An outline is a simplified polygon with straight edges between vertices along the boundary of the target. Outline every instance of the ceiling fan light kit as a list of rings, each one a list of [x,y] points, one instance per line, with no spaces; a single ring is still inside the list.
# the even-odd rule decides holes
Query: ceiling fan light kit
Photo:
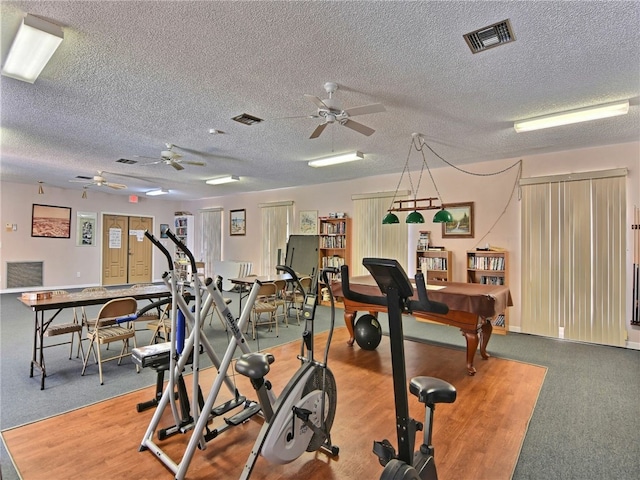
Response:
[[[364,159],[363,152],[356,151],[351,153],[336,155],[332,156],[311,161],[308,162],[308,165],[315,168],[328,166],[338,164],[350,162]]]
[[[33,84],[40,74],[64,38],[63,31],[61,27],[31,15],[26,15],[17,32],[2,70],[2,75]]]
[[[228,176],[220,177],[207,180],[208,181],[204,182],[210,185],[217,185],[229,183],[236,182],[240,180],[240,177],[236,175],[230,175]]]
[[[514,130],[519,133],[559,126],[583,122],[627,114],[629,110],[629,100],[625,100],[610,103],[576,109],[547,115],[532,118],[514,122]]]
[[[161,188],[159,189],[157,189],[146,192],[146,195],[151,196],[158,196],[168,194],[171,192],[167,189]]]

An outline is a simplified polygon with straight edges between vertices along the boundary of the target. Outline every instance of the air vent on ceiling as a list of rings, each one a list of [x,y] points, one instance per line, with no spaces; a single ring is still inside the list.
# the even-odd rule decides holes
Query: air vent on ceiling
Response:
[[[464,35],[463,36],[473,54],[504,44],[509,43],[515,40],[515,36],[511,27],[509,20],[508,19]]]
[[[119,158],[121,159],[116,160],[116,163],[130,164],[135,164],[139,162],[137,161],[123,158]]]
[[[246,125],[253,125],[259,123],[263,121],[263,119],[244,113],[231,118],[233,120]]]

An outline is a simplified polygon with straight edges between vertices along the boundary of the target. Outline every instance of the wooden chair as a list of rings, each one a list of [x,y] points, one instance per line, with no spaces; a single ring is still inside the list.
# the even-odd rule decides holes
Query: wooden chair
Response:
[[[281,316],[283,321],[288,328],[288,319],[286,305],[286,280],[275,280],[274,282],[276,286],[276,297],[275,302],[278,308],[275,312],[276,322]],[[278,313],[278,309],[281,309],[281,313]]]
[[[165,342],[170,341],[171,325],[170,317],[172,306],[171,302],[169,302],[161,309],[161,313],[154,319],[146,323],[146,328],[152,331],[152,335],[149,343],[150,345],[156,343],[160,339]]]
[[[45,336],[50,337],[71,334],[70,340],[66,342],[49,345],[46,346],[49,347],[63,345],[67,343],[70,343],[69,358],[71,360],[73,350],[74,336],[77,335],[78,339],[78,349],[76,359],[80,356],[81,350],[84,359],[84,351],[82,345],[82,325],[78,319],[77,312],[74,307],[73,314],[73,320],[70,322],[51,324],[45,331]],[[56,290],[51,293],[55,296],[62,295],[68,295],[68,292],[64,290]]]
[[[137,311],[137,301],[131,297],[125,297],[112,300],[103,305],[100,310],[97,318],[89,322],[92,326],[87,333],[87,338],[89,341],[89,346],[84,359],[83,365],[82,376],[85,373],[89,357],[90,352],[93,351],[98,363],[100,384],[103,385],[103,378],[102,363],[118,359],[119,366],[123,357],[132,355],[129,349],[129,341],[133,339],[133,347],[137,347],[134,327],[132,322],[121,325],[115,323],[115,318],[133,314]],[[106,358],[102,358],[100,345],[107,344],[120,341],[123,343],[122,348],[119,355]],[[136,371],[139,372],[139,366],[136,364]]]
[[[82,331],[89,331],[89,328],[93,328],[89,323],[93,320],[89,320],[87,313],[84,306],[82,306],[80,316],[80,322],[82,329],[81,336],[85,335]],[[89,287],[85,288],[80,292],[85,293],[101,293],[106,291],[107,289],[101,286],[95,287]],[[78,350],[78,355],[82,348],[80,343]],[[94,360],[98,360],[95,357]]]
[[[275,283],[269,282],[261,285],[261,286],[258,292],[258,297],[253,305],[250,322],[252,326],[252,336],[255,341],[256,337],[256,331],[258,326],[263,325],[269,325],[269,332],[275,324],[276,337],[278,337],[278,323],[275,316],[275,313],[278,308],[275,301],[277,292]],[[266,313],[266,318],[261,317]]]

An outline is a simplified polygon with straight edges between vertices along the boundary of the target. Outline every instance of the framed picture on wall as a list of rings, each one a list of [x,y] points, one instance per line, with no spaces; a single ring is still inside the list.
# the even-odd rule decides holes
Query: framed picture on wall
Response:
[[[246,209],[239,209],[237,210],[230,210],[230,236],[239,235],[246,235]]]
[[[37,204],[33,204],[32,209],[32,222],[31,237],[37,237],[62,238],[70,238],[71,208]]]
[[[160,224],[160,238],[168,238],[167,232],[169,229],[169,224]]]
[[[97,232],[96,230],[97,214],[88,212],[77,212],[76,235],[76,246],[96,246],[96,236]]]
[[[451,214],[454,220],[451,222],[442,223],[442,238],[474,238],[474,202],[467,202],[465,203],[457,203],[442,205]]]
[[[299,217],[300,225],[300,233],[303,234],[313,235],[317,235],[318,231],[318,213],[317,209],[312,211],[300,211]]]

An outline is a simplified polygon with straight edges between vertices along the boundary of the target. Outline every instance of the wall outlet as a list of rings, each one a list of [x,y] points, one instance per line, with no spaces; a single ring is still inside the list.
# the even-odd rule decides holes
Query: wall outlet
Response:
[[[77,278],[80,278],[81,274],[81,273],[79,270],[77,273]]]
[[[564,327],[559,327],[559,331],[558,334],[560,339],[564,339]]]

